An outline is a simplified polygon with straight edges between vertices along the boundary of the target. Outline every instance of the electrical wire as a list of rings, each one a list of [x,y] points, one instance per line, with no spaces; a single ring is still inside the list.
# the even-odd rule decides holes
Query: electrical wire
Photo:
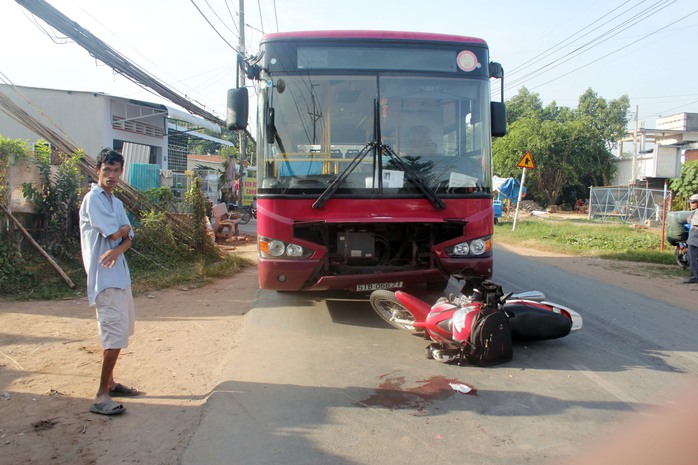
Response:
[[[264,33],[264,28],[262,11],[261,4],[261,0],[257,0],[259,12],[261,29],[261,32]]]
[[[237,37],[239,37],[240,30],[239,30],[237,17],[238,13],[234,6],[232,6],[232,7],[235,12],[235,15],[231,10],[231,5],[229,4],[229,0],[225,0],[224,3],[229,14],[231,18],[233,24],[237,32],[236,38]]]
[[[531,66],[536,62],[553,54],[563,47],[562,46],[574,37],[578,35],[593,25],[605,18],[609,15],[628,3],[629,3],[633,0],[626,0],[625,2],[590,23],[581,29],[572,34],[556,44],[527,61],[527,64],[516,67],[508,71],[508,76],[515,74]],[[598,29],[619,16],[613,18],[598,26],[580,37],[583,37]],[[628,10],[627,10],[620,14],[625,14]],[[634,6],[629,9],[635,8]],[[647,0],[643,0],[642,3]]]
[[[161,68],[137,49],[128,43],[122,40],[129,48],[144,60],[165,75],[179,84],[183,85],[187,85],[180,76],[174,76],[167,71]],[[104,24],[87,10],[78,4],[77,6],[81,10],[94,21],[103,29],[109,32],[116,37],[121,39],[120,34],[115,33],[109,26]],[[207,105],[197,102],[204,107]],[[183,92],[177,91],[181,94]]]
[[[276,31],[279,32],[278,15],[277,13],[276,0],[273,0],[274,15],[276,24]]]
[[[23,93],[19,89],[5,74],[0,71],[0,81],[11,87],[13,91],[19,95],[24,101],[36,110],[39,114],[56,128],[56,130],[62,134],[62,140],[66,141],[66,145],[71,144],[73,146],[77,146],[74,140],[72,140],[68,134],[36,104],[31,100]]]
[[[20,4],[51,26],[69,37],[84,48],[95,58],[109,66],[115,71],[150,92],[154,92],[194,114],[221,126],[225,126],[225,122],[217,116],[172,89],[151,76],[145,71],[75,22],[68,18],[49,4],[43,0],[15,0]]]
[[[656,30],[641,37],[641,38],[619,48],[597,59],[576,68],[564,74],[531,88],[531,90],[541,87],[555,81],[586,67],[596,63],[600,60],[612,55],[662,31],[692,16],[698,12],[698,10],[694,10],[694,11],[673,22],[668,24],[663,27]]]
[[[215,27],[201,10],[195,2],[194,0],[190,0],[191,2],[200,14],[209,25],[216,33],[229,47],[237,52],[236,48],[228,42],[225,38]]]
[[[231,29],[228,26],[220,17],[209,3],[208,0],[204,0],[206,4],[220,22],[232,33],[235,38],[239,40],[239,36]],[[233,23],[235,23],[234,20]]]
[[[596,37],[556,60],[552,61],[521,77],[509,82],[504,88],[516,86],[531,78],[558,67],[568,62],[583,53],[605,42],[631,27],[634,26],[664,9],[677,0],[672,0],[667,3],[663,0],[657,2],[634,16],[622,22],[618,25]],[[637,43],[633,41],[630,45]],[[566,72],[565,76],[571,74]]]

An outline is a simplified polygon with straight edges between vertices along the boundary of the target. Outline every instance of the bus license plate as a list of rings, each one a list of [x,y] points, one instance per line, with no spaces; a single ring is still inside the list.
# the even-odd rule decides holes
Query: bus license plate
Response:
[[[389,282],[385,283],[379,283],[361,284],[357,285],[357,291],[371,291],[385,289],[400,288],[403,286],[403,282]]]

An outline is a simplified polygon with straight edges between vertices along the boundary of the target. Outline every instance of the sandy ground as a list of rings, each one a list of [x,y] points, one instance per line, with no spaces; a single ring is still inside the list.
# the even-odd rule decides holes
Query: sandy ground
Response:
[[[97,387],[101,356],[94,317],[85,300],[17,303],[0,301],[0,464],[69,464],[73,465],[160,464],[175,465],[198,423],[202,405],[220,381],[221,369],[227,364],[245,313],[251,308],[257,293],[256,269],[252,267],[238,274],[198,289],[170,289],[136,297],[137,327],[128,349],[124,350],[117,366],[116,380],[144,391],[143,396],[121,399],[128,411],[112,418],[88,412]],[[567,257],[563,260],[548,253],[516,249],[521,253],[549,263],[620,285],[630,291],[652,296],[686,308],[697,308],[698,286],[680,285],[680,277],[665,278],[657,268],[638,271],[637,265],[595,259]],[[234,252],[253,258],[255,254],[254,242],[238,246]]]
[[[118,398],[128,410],[123,414],[111,417],[88,412],[96,391],[101,363],[101,348],[97,335],[95,318],[85,299],[42,302],[0,302],[0,464],[69,464],[73,465],[158,464],[175,464],[199,420],[200,410],[211,390],[220,382],[219,373],[236,341],[236,335],[244,315],[251,307],[258,289],[255,266],[199,289],[176,288],[135,297],[137,315],[136,332],[119,358],[115,375],[117,381],[143,391],[145,395],[133,398]],[[233,252],[255,258],[256,243],[239,244]]]

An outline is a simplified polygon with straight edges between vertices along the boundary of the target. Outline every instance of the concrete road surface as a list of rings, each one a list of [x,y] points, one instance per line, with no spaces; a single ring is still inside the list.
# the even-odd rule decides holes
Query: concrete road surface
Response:
[[[613,427],[615,422],[649,406],[667,401],[673,388],[698,372],[698,343],[694,337],[698,322],[694,312],[625,293],[622,289],[498,250],[496,278],[515,290],[542,289],[551,299],[580,310],[586,320],[584,330],[559,340],[515,345],[513,362],[489,368],[440,364],[424,357],[425,340],[387,326],[372,312],[365,296],[345,293],[280,293],[261,290],[255,306],[247,315],[241,337],[230,342],[230,358],[227,371],[205,406],[200,425],[181,458],[182,465],[205,464],[403,464],[438,463],[515,465],[558,461],[586,447],[587,442]],[[456,391],[451,385],[471,389],[467,395]]]

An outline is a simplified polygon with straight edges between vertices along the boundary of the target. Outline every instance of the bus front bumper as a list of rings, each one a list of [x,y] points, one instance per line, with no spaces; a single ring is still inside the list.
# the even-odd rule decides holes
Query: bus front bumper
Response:
[[[318,280],[311,280],[312,276],[317,276],[321,262],[316,260],[278,260],[259,258],[258,266],[259,288],[286,291],[311,290],[347,290],[361,292],[384,288],[393,289],[447,281],[452,274],[459,273],[491,278],[492,274],[492,255],[485,257],[453,258],[441,258],[437,268],[394,272],[379,272],[367,274],[333,275],[320,276]]]

